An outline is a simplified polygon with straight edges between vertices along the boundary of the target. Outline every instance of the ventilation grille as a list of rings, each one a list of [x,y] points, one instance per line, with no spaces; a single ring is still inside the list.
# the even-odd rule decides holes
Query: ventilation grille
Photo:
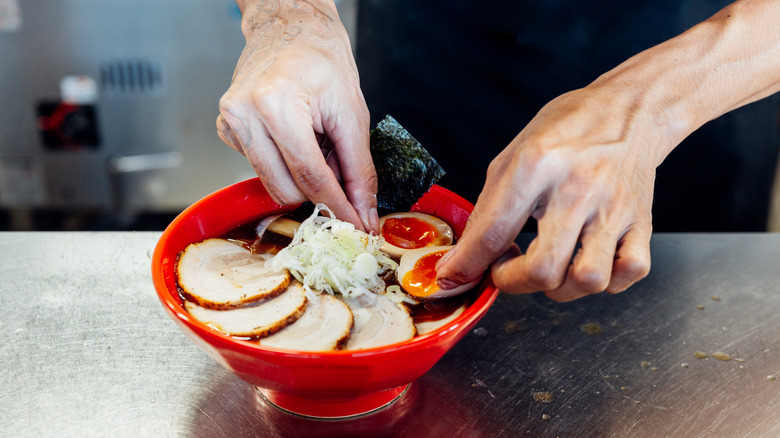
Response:
[[[112,95],[151,95],[160,94],[163,89],[163,77],[161,65],[157,62],[146,60],[127,59],[125,60],[116,60],[103,63],[100,68],[100,79],[102,88],[105,93]]]

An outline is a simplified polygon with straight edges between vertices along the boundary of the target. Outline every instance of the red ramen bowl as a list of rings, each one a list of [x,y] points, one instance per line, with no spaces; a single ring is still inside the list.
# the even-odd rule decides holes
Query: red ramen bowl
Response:
[[[168,314],[191,340],[221,365],[258,389],[267,400],[286,410],[307,416],[336,418],[364,414],[389,404],[403,394],[409,383],[423,375],[478,322],[495,300],[498,292],[488,278],[480,285],[472,303],[455,319],[439,329],[404,342],[376,348],[355,351],[301,352],[269,347],[227,336],[192,318],[185,309],[178,293],[174,269],[178,253],[191,243],[211,237],[217,237],[236,227],[264,216],[293,210],[295,206],[280,206],[271,200],[259,179],[251,179],[227,187],[200,200],[181,213],[166,229],[157,243],[152,260],[152,276],[157,293]],[[449,222],[457,237],[462,232],[473,206],[461,197],[439,186],[435,186],[413,206],[412,210],[433,214]]]

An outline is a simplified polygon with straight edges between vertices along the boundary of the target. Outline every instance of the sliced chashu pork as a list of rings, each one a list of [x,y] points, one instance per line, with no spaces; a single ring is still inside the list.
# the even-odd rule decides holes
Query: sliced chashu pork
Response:
[[[301,318],[273,335],[260,339],[259,343],[263,345],[302,351],[330,351],[339,348],[349,336],[353,323],[352,313],[346,304],[334,296],[326,293],[307,292],[307,304],[305,312]]]
[[[353,315],[353,328],[346,345],[345,349],[352,350],[364,349],[382,346],[404,341],[413,338],[417,332],[412,319],[407,309],[401,305],[394,302],[384,296],[367,293],[355,298],[342,297],[343,301],[348,305]]]
[[[306,293],[301,283],[293,282],[284,292],[272,298],[262,301],[251,306],[228,310],[216,310],[203,307],[185,300],[185,308],[195,319],[222,332],[237,336],[256,338],[267,336],[274,333],[297,320],[304,314],[307,303]]]
[[[275,271],[267,267],[265,263],[269,255],[253,255],[244,247],[224,239],[212,238],[188,246],[179,256],[176,271],[178,283],[182,294],[186,299],[204,307],[223,310],[236,308],[277,295],[284,291],[292,278],[287,270]]]

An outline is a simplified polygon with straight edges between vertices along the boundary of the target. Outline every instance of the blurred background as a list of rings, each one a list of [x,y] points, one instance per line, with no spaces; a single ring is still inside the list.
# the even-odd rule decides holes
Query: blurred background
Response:
[[[0,160],[0,223],[3,229],[62,230],[163,229],[176,213],[203,196],[219,188],[254,175],[243,157],[223,145],[216,134],[217,101],[230,84],[233,68],[245,42],[240,31],[240,13],[232,0],[0,0],[4,23],[0,33]],[[84,101],[74,106],[63,101],[66,93]],[[72,81],[70,90],[62,90],[73,76],[84,76],[82,85]]]
[[[243,157],[218,140],[215,127],[218,100],[230,84],[233,69],[245,42],[240,30],[240,12],[232,0],[0,0],[0,230],[162,230],[184,207],[220,188],[255,175]],[[684,17],[667,21],[642,20],[646,27],[623,26],[623,31],[645,32],[629,44],[604,46],[600,41],[614,39],[601,31],[621,19],[603,15],[603,9],[570,11],[580,21],[573,27],[560,21],[558,10],[532,10],[521,2],[498,2],[478,15],[444,2],[341,0],[336,3],[352,42],[374,123],[389,112],[413,133],[450,172],[441,183],[475,202],[488,163],[546,101],[577,86],[583,86],[624,58],[679,32],[713,12],[725,2],[705,2],[694,14],[684,7],[692,2],[661,2],[654,10],[667,17],[670,7]],[[780,141],[780,100],[775,96],[708,126],[677,159],[659,169],[658,208],[676,213],[659,216],[659,231],[780,231],[780,185],[774,178]],[[713,164],[706,158],[718,152],[715,143],[742,144],[751,160],[725,154],[727,168]],[[516,20],[506,9],[507,5],[537,14],[538,29]],[[711,182],[673,177],[694,171],[709,175]],[[560,27],[542,25],[545,14],[555,17]],[[551,63],[553,53],[571,64]],[[468,80],[467,72],[480,81]]]

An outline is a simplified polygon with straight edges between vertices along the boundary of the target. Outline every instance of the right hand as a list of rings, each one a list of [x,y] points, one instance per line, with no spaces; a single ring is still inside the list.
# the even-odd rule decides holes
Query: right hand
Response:
[[[554,301],[565,302],[603,291],[619,293],[646,276],[650,268],[651,209],[656,168],[671,148],[665,129],[658,125],[653,106],[642,105],[642,82],[633,86],[593,86],[567,93],[548,103],[490,165],[485,185],[461,239],[437,265],[440,284],[449,289],[477,278],[492,264],[491,274],[494,284],[502,291],[515,294],[542,291]],[[538,234],[524,254],[512,243],[530,216],[538,220]]]
[[[378,218],[376,208],[376,175],[369,149],[369,113],[359,85],[359,78],[347,35],[332,2],[300,3],[293,5],[274,0],[263,2],[244,1],[242,27],[247,42],[236,67],[231,86],[220,100],[217,127],[220,138],[229,146],[243,154],[253,167],[274,201],[285,206],[308,200],[326,204],[338,218],[355,224],[357,228],[367,231],[378,231]]]

